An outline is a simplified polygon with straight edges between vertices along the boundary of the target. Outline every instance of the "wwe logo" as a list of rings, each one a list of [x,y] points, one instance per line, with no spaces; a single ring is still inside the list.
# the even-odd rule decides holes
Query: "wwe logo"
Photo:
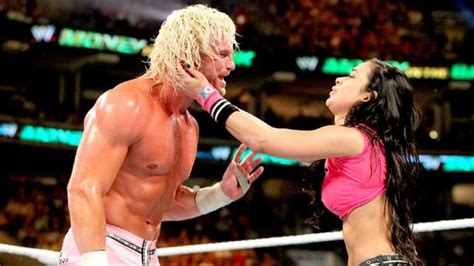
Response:
[[[34,25],[36,26],[32,26],[31,31],[34,38],[37,42],[43,42],[41,41],[47,42],[51,42],[54,34],[55,32],[55,26],[53,25]]]
[[[303,56],[305,57],[300,57],[296,58],[296,62],[300,70],[304,70],[313,71],[315,70],[317,66],[319,61],[318,57],[312,56]]]

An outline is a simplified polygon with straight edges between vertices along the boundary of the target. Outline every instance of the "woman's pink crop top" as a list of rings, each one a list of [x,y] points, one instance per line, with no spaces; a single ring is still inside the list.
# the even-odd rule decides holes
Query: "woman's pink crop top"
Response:
[[[354,128],[362,133],[364,140],[364,148],[362,153],[356,156],[348,157],[328,158],[325,163],[326,175],[323,182],[322,189],[322,201],[327,208],[342,219],[346,215],[356,208],[367,203],[385,191],[386,168],[386,164],[383,145],[379,139],[374,142],[381,145],[373,145],[369,139],[367,133],[358,128]],[[375,134],[373,130],[366,128],[366,129]]]

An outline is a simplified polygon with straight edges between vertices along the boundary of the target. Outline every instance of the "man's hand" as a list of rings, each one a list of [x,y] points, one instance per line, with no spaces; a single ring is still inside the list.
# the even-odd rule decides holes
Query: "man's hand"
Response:
[[[229,165],[220,183],[222,190],[227,196],[233,200],[236,200],[241,197],[245,194],[247,188],[243,187],[244,185],[239,184],[239,175],[241,179],[240,182],[248,182],[248,186],[252,183],[262,174],[264,170],[263,166],[259,166],[262,162],[263,158],[259,157],[255,159],[256,153],[252,151],[250,154],[241,161],[241,157],[243,153],[247,148],[245,145],[241,144],[235,156]]]
[[[242,197],[252,182],[256,180],[263,172],[263,166],[258,167],[261,163],[263,159],[260,157],[254,160],[256,153],[252,151],[247,157],[240,162],[241,157],[246,148],[245,144],[240,146],[238,150],[223,176],[221,182],[217,183],[212,186],[199,189],[196,194],[196,207],[201,215],[206,214],[224,206]],[[239,182],[238,178],[242,179]]]

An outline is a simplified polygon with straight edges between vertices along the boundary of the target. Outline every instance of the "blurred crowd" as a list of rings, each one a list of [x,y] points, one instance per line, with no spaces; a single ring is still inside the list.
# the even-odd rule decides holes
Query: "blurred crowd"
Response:
[[[409,1],[316,0],[225,0],[205,2],[230,14],[237,25],[242,49],[253,49],[277,55],[281,53],[296,55],[304,54],[356,58],[380,57],[384,59],[405,60],[427,64],[445,64],[456,61],[474,62],[474,35],[467,22],[469,14],[462,15],[445,0],[442,5],[428,5],[428,1],[422,1],[417,4]],[[314,230],[303,221],[312,214],[304,206],[310,207],[305,197],[303,202],[293,199],[280,199],[277,203],[269,201],[258,186],[251,189],[257,193],[251,200],[242,200],[209,215],[189,221],[164,223],[158,246],[162,247],[235,240],[313,232]],[[66,192],[67,177],[57,178],[37,178],[30,176],[0,176],[0,242],[59,251],[63,235],[69,227]],[[35,24],[48,24],[151,39],[157,32],[162,20],[137,15],[125,5],[125,0],[109,0],[115,8],[112,12],[106,8],[89,8],[78,4],[92,1],[26,0],[0,0],[0,65],[7,60],[5,41],[15,37],[20,41],[30,42],[30,25]],[[84,102],[79,110],[71,110],[72,102],[58,103],[58,84],[62,82],[72,88],[74,74],[48,70],[27,64],[22,54],[15,54],[9,59],[17,65],[7,65],[0,80],[0,114],[18,117],[80,125],[85,112],[94,101]],[[288,105],[289,97],[278,105],[271,102],[272,95],[253,89],[231,97],[231,102],[261,117],[273,126],[308,130],[332,122],[322,101],[316,104],[303,95],[304,100]],[[272,248],[198,254],[161,258],[162,265],[269,265],[292,265],[283,250]],[[420,240],[421,252],[428,265],[472,265],[468,251],[473,249],[474,233],[462,231],[458,240],[450,241],[443,233],[427,235]],[[446,143],[427,140],[425,134],[420,138],[422,147],[440,148],[451,147],[465,149],[474,145],[473,117],[459,103],[473,96],[471,91],[460,91],[453,99],[450,112],[467,123],[454,123],[445,136]],[[119,78],[107,76],[102,66],[83,71],[83,79],[89,89],[111,89]],[[206,113],[191,110],[201,125],[201,137],[229,138],[229,134],[214,124]],[[332,216],[323,221],[318,231],[340,230],[338,220]],[[326,249],[334,250],[344,259],[343,244],[327,244]],[[139,0],[129,1],[156,8],[156,3],[161,1]],[[439,93],[437,101],[444,107],[449,95]],[[432,123],[436,114],[428,110],[425,122]],[[192,4],[196,1],[181,1],[185,4]],[[97,73],[89,77],[87,71]],[[290,108],[293,115],[287,116]]]
[[[4,197],[4,208],[0,208],[0,228],[4,232],[3,236],[8,240],[4,241],[29,247],[34,247],[55,250],[59,250],[61,245],[63,235],[68,226],[66,222],[68,219],[66,209],[66,193],[63,187],[56,185],[57,181],[51,178],[43,178],[33,181],[23,176],[8,184],[7,181],[3,181],[3,185],[10,186],[10,189]]]
[[[417,62],[440,62],[444,60],[454,60],[459,59],[463,49],[464,38],[468,31],[467,22],[453,10],[445,11],[451,16],[440,18],[429,5],[418,7],[408,1],[397,1],[329,0],[323,1],[301,0],[296,1],[284,0],[259,0],[253,7],[245,4],[235,7],[234,16],[241,32],[244,37],[258,33],[273,40],[270,45],[277,43],[282,43],[282,49],[287,49],[290,53],[325,55],[340,57],[349,57],[366,58],[379,57],[389,60],[407,60]],[[263,39],[251,44],[257,46],[267,39]],[[450,8],[448,4],[442,8]]]
[[[70,225],[67,209],[66,184],[57,179],[48,177],[13,176],[4,178],[1,182],[4,189],[9,189],[2,195],[0,213],[0,243],[4,243],[23,246],[59,251],[62,243],[63,238]],[[236,206],[224,208],[214,213],[200,218],[182,222],[168,222],[163,224],[160,238],[157,244],[158,247],[166,247],[246,239],[260,237],[252,228],[249,216],[244,213],[232,213],[231,208]],[[253,265],[274,266],[280,266],[282,260],[281,256],[275,255],[274,251],[249,249],[248,250],[213,252],[160,258],[161,265],[180,266],[200,265],[219,266],[249,266]]]
[[[351,57],[366,58],[379,57],[394,60],[408,60],[416,62],[441,62],[445,60],[451,61],[459,59],[466,60],[466,49],[472,45],[472,36],[467,37],[470,43],[465,43],[466,35],[473,35],[468,26],[470,20],[474,20],[472,12],[463,12],[448,2],[442,5],[435,5],[424,1],[416,3],[401,1],[326,0],[322,1],[306,0],[269,0],[247,1],[225,0],[227,1],[201,1],[216,7],[232,16],[237,25],[243,47],[249,47],[256,50],[269,49],[275,54],[281,53],[314,54],[321,56]],[[71,2],[50,0],[0,0],[0,18],[28,23],[51,24],[94,31],[150,38],[156,35],[161,23],[171,9],[179,7],[179,2],[165,1],[160,5],[148,0],[137,1],[133,5],[124,0],[108,0],[101,4],[90,4],[94,1]],[[181,5],[192,4],[200,1],[181,1]]]
[[[309,197],[301,197],[301,187],[297,188],[300,192],[291,196],[276,191],[273,185],[270,193],[264,193],[265,179],[269,182],[276,182],[267,176],[255,184],[246,197],[210,214],[190,220],[177,222],[164,222],[157,246],[161,248],[197,244],[211,243],[279,236],[332,231],[341,229],[341,224],[337,217],[327,212],[321,212],[318,226],[314,227],[306,221],[315,210],[308,201]],[[63,238],[70,225],[67,209],[66,184],[64,178],[42,177],[17,175],[1,176],[0,221],[0,243],[59,251]],[[160,257],[160,264],[166,266],[284,266],[298,265],[294,258],[289,255],[292,249],[324,251],[338,257],[342,262],[347,258],[342,240],[317,244],[212,252],[164,257]],[[474,248],[474,230],[465,230],[443,231],[420,235],[417,242],[420,254],[428,265],[469,265],[474,257],[468,252]],[[287,193],[293,189],[286,183],[280,188]],[[443,215],[441,219],[454,218]],[[276,197],[271,193],[280,195]]]

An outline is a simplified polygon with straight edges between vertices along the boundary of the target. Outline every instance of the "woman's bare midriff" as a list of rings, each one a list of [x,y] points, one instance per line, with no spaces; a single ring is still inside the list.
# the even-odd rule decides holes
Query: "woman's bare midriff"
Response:
[[[368,203],[355,209],[348,215],[343,218],[343,234],[344,240],[348,254],[348,266],[358,265],[365,260],[383,254],[391,254],[395,253],[394,248],[390,241],[388,220],[387,217],[388,213],[385,209],[385,197],[381,195]]]

